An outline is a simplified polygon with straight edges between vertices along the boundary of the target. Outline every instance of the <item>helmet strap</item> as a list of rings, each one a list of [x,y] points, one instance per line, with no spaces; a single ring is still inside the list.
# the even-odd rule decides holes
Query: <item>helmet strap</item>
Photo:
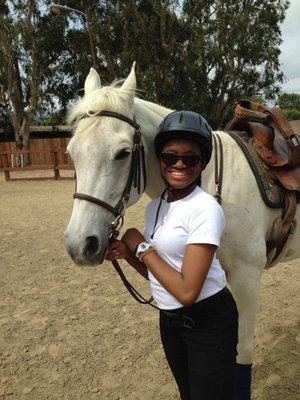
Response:
[[[156,215],[153,230],[151,235],[151,239],[153,239],[157,229],[158,229],[157,224],[158,219],[160,210],[161,209],[162,201],[164,198],[166,193],[170,194],[169,193],[171,192],[174,193],[178,192],[177,193],[188,188],[194,187],[195,188],[199,183],[200,182],[201,184],[201,173],[200,176],[194,181],[190,184],[184,188],[180,189],[173,188],[173,187],[169,185],[169,183],[163,178],[166,187],[163,191],[160,197],[160,199],[156,213]]]

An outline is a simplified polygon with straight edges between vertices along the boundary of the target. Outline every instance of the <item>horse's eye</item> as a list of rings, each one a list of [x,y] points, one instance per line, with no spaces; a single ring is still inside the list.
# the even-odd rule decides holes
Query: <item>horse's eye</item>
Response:
[[[115,158],[116,159],[118,160],[126,158],[130,153],[130,151],[126,150],[122,150],[118,153],[117,154]]]

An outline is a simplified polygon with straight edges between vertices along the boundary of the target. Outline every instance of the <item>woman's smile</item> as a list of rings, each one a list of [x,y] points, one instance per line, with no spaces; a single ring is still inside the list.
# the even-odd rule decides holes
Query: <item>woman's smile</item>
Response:
[[[167,172],[173,175],[178,176],[186,176],[190,174],[186,171],[178,170],[167,170]]]
[[[169,168],[165,170],[166,174],[165,176],[168,182],[173,186],[175,181],[179,184],[184,187],[190,184],[189,180],[191,173],[192,172],[187,169],[173,169],[175,168],[169,169]]]
[[[174,189],[183,189],[196,182],[200,175],[202,168],[201,158],[195,162],[193,161],[193,157],[197,156],[201,156],[201,150],[198,144],[189,140],[169,140],[164,146],[161,159],[160,160],[160,166],[161,174],[165,181]],[[169,165],[172,161],[172,155],[174,159],[174,165]],[[189,161],[189,156],[192,156],[192,161]],[[168,160],[169,157],[171,161]]]

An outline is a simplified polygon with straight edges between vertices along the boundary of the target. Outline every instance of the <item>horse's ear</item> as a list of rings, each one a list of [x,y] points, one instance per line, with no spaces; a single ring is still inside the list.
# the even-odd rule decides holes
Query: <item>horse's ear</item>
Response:
[[[121,89],[130,90],[134,92],[136,88],[136,81],[135,68],[136,62],[133,62],[133,63],[130,74],[128,76],[124,82]]]
[[[96,70],[93,68],[91,68],[89,73],[85,81],[84,90],[85,95],[86,95],[97,89],[100,89],[101,87],[101,82],[100,77]]]

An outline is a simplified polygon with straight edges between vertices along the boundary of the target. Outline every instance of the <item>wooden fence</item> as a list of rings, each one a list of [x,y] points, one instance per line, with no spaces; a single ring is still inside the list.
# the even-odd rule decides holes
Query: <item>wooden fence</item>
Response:
[[[0,142],[0,169],[4,172],[6,181],[17,178],[11,178],[10,173],[14,171],[22,172],[22,171],[45,170],[53,170],[54,173],[52,177],[43,177],[23,178],[26,179],[39,179],[46,178],[61,179],[59,170],[74,170],[73,164],[70,158],[66,153],[66,149],[69,139],[70,138],[53,138],[49,139],[33,139],[29,140],[29,151],[20,151],[16,149],[15,142]]]
[[[61,164],[68,164],[73,165],[67,154],[65,154],[66,148],[70,138],[52,138],[50,139],[29,139],[29,159],[28,161],[30,165],[41,165],[52,164],[53,160],[50,153],[60,148],[58,155],[58,162]],[[10,157],[8,161],[10,167],[17,163],[17,160],[13,158],[18,153],[22,153],[16,149],[15,142],[0,142],[0,154],[7,153],[13,155],[13,157]],[[3,157],[0,160],[0,168],[4,168],[3,161]]]

